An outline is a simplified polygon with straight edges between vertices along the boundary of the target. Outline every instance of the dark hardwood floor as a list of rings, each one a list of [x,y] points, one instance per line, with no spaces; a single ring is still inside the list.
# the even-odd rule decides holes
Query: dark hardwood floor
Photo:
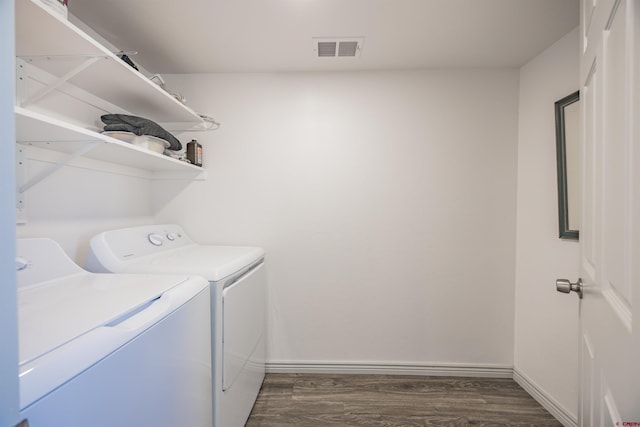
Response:
[[[402,427],[425,426],[561,426],[561,424],[516,383],[510,379],[368,375],[268,374],[265,380],[246,427],[266,427],[285,426],[308,427],[341,426]]]

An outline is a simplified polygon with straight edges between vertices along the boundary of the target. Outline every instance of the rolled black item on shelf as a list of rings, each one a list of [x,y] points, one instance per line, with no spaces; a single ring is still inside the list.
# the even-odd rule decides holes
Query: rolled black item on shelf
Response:
[[[135,64],[130,58],[129,56],[125,54],[121,54],[119,57],[126,63],[134,69],[139,71],[139,69]]]
[[[142,117],[120,114],[108,114],[100,116],[103,123],[105,122],[104,131],[124,131],[131,132],[137,135],[151,135],[165,140],[170,143],[169,149],[176,151],[182,149],[182,145],[178,139],[159,125],[151,120]]]

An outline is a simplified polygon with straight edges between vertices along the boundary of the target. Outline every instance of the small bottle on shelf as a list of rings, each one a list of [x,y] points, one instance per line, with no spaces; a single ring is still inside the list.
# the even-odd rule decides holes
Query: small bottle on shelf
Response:
[[[187,159],[193,164],[197,166],[202,166],[202,145],[198,143],[194,138],[191,142],[187,143],[187,149],[186,151],[187,155]]]

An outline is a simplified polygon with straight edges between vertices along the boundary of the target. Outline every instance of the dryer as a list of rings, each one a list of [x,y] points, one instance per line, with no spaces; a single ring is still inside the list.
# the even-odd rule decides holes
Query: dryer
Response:
[[[211,330],[213,381],[213,418],[215,427],[243,427],[249,416],[265,376],[266,293],[265,253],[263,249],[254,247],[218,246],[195,243],[177,224],[143,226],[102,232],[92,238],[86,268],[93,272],[191,274],[203,276],[210,284],[212,321]]]
[[[53,239],[17,239],[16,271],[18,287],[18,317],[20,412],[32,427],[75,426],[121,427],[148,426],[173,427],[177,425],[206,426],[212,423],[211,391],[209,286],[203,278],[180,275],[134,275],[92,274],[78,267]]]

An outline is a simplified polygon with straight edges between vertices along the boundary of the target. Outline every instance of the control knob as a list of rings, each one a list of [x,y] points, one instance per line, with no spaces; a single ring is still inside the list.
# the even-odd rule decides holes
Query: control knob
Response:
[[[155,246],[159,246],[163,245],[163,237],[160,235],[156,233],[150,233],[148,236],[148,241]]]
[[[25,270],[28,267],[29,263],[29,262],[26,258],[19,256],[15,259],[16,272],[17,271]]]

